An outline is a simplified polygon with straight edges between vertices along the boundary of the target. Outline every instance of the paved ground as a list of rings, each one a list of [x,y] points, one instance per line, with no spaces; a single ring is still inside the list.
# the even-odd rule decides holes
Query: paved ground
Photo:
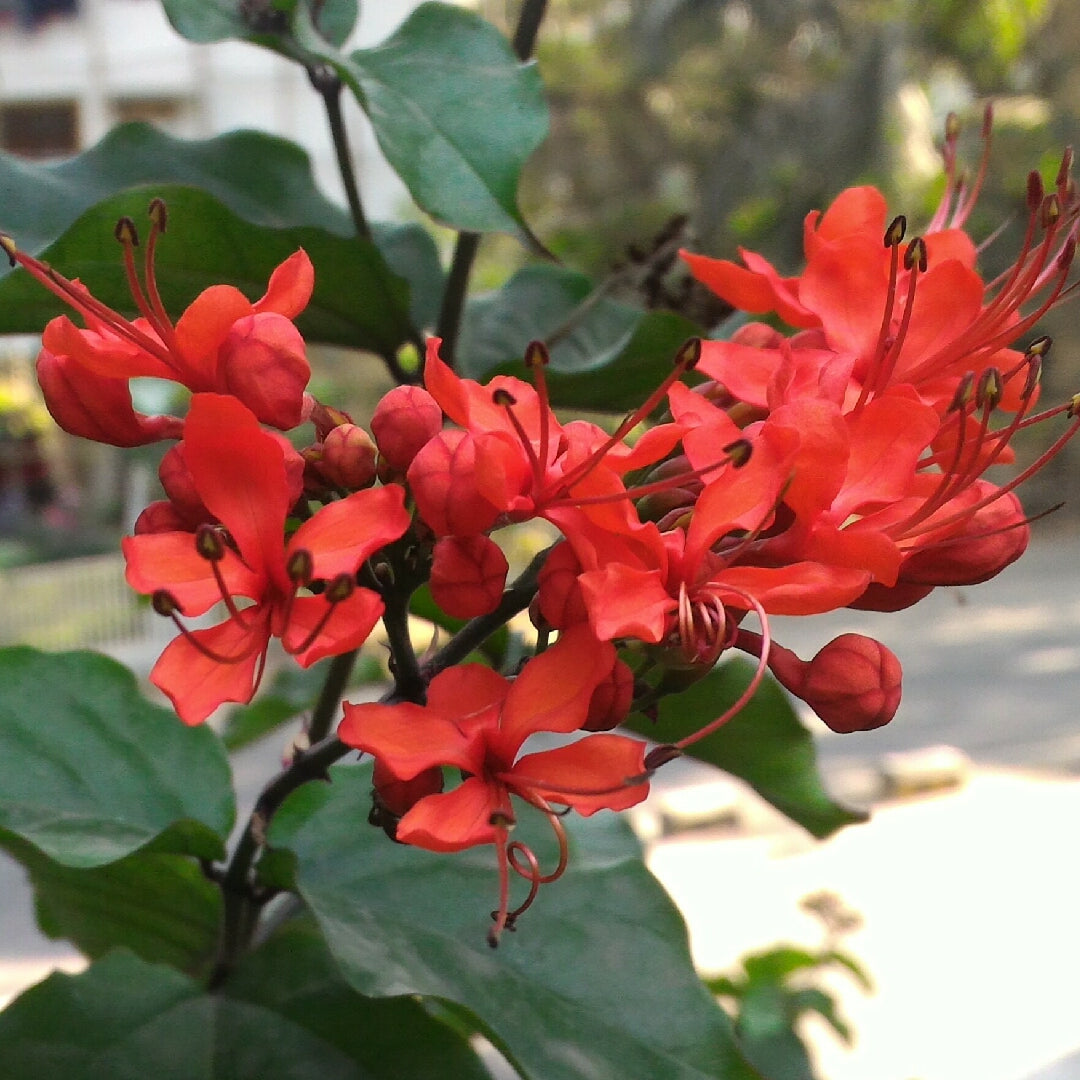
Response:
[[[846,613],[815,620],[776,620],[777,639],[808,657],[824,641],[847,629],[879,634],[898,653],[905,667],[905,699],[896,721],[878,732],[842,737],[823,732],[820,747],[826,775],[839,792],[863,793],[888,756],[944,743],[964,751],[945,765],[971,760],[975,767],[958,791],[880,805],[870,826],[848,830],[824,845],[813,844],[736,788],[712,788],[713,802],[730,799],[742,825],[735,830],[693,830],[665,839],[652,848],[651,863],[687,915],[698,960],[705,969],[727,968],[739,954],[782,938],[814,945],[815,925],[798,910],[798,898],[823,887],[834,890],[865,917],[865,926],[848,944],[877,980],[878,992],[869,998],[838,982],[859,1042],[852,1053],[819,1036],[822,1074],[832,1080],[1079,1080],[1080,1060],[1051,1065],[1080,1047],[1080,925],[1080,872],[1076,868],[1076,826],[1080,816],[1080,592],[1075,590],[1080,539],[1045,542],[993,583],[963,591],[941,591],[908,612],[886,616]],[[0,1000],[71,954],[37,935],[18,867],[0,862]],[[266,751],[239,761],[240,785],[253,791],[267,767]],[[662,785],[683,795],[706,776],[687,771]]]

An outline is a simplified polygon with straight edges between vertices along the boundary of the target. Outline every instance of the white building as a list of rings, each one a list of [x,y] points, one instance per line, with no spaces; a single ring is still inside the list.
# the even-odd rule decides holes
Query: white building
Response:
[[[255,128],[279,134],[302,145],[311,155],[319,184],[333,199],[344,201],[322,103],[300,66],[242,41],[197,46],[175,34],[157,0],[0,0],[0,148],[33,158],[66,156],[95,144],[116,122],[145,119],[177,137],[204,138],[239,128]],[[370,128],[356,103],[345,93],[343,103],[368,217],[385,221],[396,217],[404,191],[382,160]],[[349,48],[370,45],[385,39],[421,0],[379,0],[362,4],[362,17]]]

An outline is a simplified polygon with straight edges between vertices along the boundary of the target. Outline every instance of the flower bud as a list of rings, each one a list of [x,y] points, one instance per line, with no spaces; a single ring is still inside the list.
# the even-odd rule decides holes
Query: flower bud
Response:
[[[376,758],[373,771],[373,807],[368,821],[383,828],[391,839],[395,839],[397,821],[422,798],[442,791],[444,782],[442,769],[438,767],[427,768],[409,780],[399,780],[385,767],[380,759]]]
[[[357,491],[369,487],[374,483],[376,474],[376,447],[366,432],[361,428],[353,424],[346,423],[333,428],[326,436],[323,442],[321,459],[318,464],[319,471],[331,484],[349,491]]]
[[[581,570],[580,563],[570,544],[564,541],[558,544],[548,555],[538,577],[539,590],[537,596],[538,607],[548,626],[562,630],[576,624],[588,621],[588,613],[578,581]]]
[[[900,702],[902,671],[898,659],[888,648],[876,640],[860,634],[842,634],[824,646],[811,661],[805,662],[789,650],[774,644],[769,655],[769,667],[780,683],[808,704],[830,729],[839,733],[871,730],[887,723],[893,718]]]
[[[596,687],[590,700],[587,718],[582,726],[584,730],[595,732],[608,731],[614,728],[626,718],[632,705],[634,689],[634,674],[626,663],[620,659],[616,659],[614,666],[608,676]]]
[[[302,422],[305,410],[304,392],[310,376],[304,340],[291,320],[275,312],[266,311],[246,316],[234,322],[219,351],[219,361],[225,389],[245,404],[260,421],[283,430],[288,430]]]
[[[446,536],[437,541],[433,551],[433,561],[429,582],[433,599],[447,614],[457,618],[470,618],[489,613],[495,609],[502,595],[508,571],[508,563],[502,551],[490,538],[482,534],[469,536]]]
[[[370,426],[381,455],[394,470],[405,472],[420,449],[442,429],[443,415],[438,404],[429,392],[420,386],[396,386],[380,400],[373,414]]]

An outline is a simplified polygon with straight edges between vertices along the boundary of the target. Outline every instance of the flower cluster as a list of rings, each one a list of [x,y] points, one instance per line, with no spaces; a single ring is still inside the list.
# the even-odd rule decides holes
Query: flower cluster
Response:
[[[1040,316],[1067,292],[1079,216],[1067,158],[1051,191],[1031,174],[1027,234],[1010,270],[987,285],[975,268],[975,248],[963,228],[975,196],[955,176],[955,132],[949,131],[947,194],[925,233],[911,240],[873,187],[851,188],[805,226],[806,268],[785,278],[760,256],[743,251],[741,264],[683,253],[693,275],[743,312],[774,314],[774,324],[748,323],[728,341],[692,339],[677,353],[669,377],[612,432],[583,421],[560,423],[549,402],[542,343],[526,350],[530,381],[501,375],[484,384],[458,376],[430,339],[420,385],[399,385],[380,401],[367,431],[308,394],[304,343],[294,323],[313,290],[312,266],[302,250],[285,260],[255,303],[224,284],[203,291],[174,325],[157,294],[153,254],[167,217],[155,200],[142,272],[135,266],[136,228],[125,218],[117,228],[138,319],[128,320],[3,237],[7,254],[81,314],[85,327],[59,317],[46,328],[37,369],[50,411],[69,432],[125,447],[170,438],[159,472],[166,499],[148,506],[123,546],[129,582],[180,629],[151,674],[186,723],[200,723],[222,702],[252,699],[273,638],[301,665],[354,650],[386,619],[397,687],[382,703],[345,705],[338,738],[375,758],[373,819],[398,841],[442,853],[493,844],[501,880],[492,945],[567,862],[561,813],[625,809],[646,797],[650,774],[739,712],[768,670],[836,731],[866,730],[889,722],[900,701],[900,665],[884,644],[846,633],[806,662],[771,640],[770,615],[811,615],[849,606],[892,611],[917,602],[937,586],[983,582],[1019,557],[1029,541],[1029,522],[1014,491],[1077,431],[1078,399],[1036,411],[1047,338],[1024,341]],[[669,687],[703,675],[730,649],[756,657],[756,676],[738,702],[677,742],[657,748],[613,730],[633,711],[648,710]],[[527,604],[540,639],[536,654],[510,676],[466,661],[453,644],[419,664],[403,627],[411,593],[423,582],[447,617],[472,620],[464,632],[473,644]],[[503,526],[542,518],[560,533],[538,573],[507,591],[508,560],[494,537]],[[185,418],[141,416],[132,406],[128,380],[145,374],[172,379],[193,392]],[[1012,461],[1012,436],[1059,415],[1068,421],[1047,452],[1002,485],[985,478],[988,467]],[[545,872],[529,847],[511,838],[517,800],[546,815],[561,845],[558,866]],[[300,452],[277,431],[313,423],[316,441]],[[562,737],[557,748],[521,754],[528,737],[542,731]],[[183,621],[222,605],[218,624],[192,628]],[[524,903],[510,904],[512,871],[529,884]]]

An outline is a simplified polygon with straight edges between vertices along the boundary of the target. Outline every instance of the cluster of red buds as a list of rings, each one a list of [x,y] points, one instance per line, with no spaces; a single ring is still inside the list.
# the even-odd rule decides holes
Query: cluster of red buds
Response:
[[[309,368],[295,324],[313,289],[311,262],[299,250],[274,272],[265,295],[253,304],[229,285],[206,289],[174,325],[157,295],[153,254],[167,218],[156,200],[141,273],[134,224],[117,225],[138,318],[129,321],[3,237],[6,253],[81,314],[85,327],[60,317],[46,327],[38,369],[47,404],[62,428],[121,447],[174,438],[159,470],[165,499],[148,507],[123,545],[129,582],[179,627],[151,674],[186,723],[200,723],[222,702],[252,699],[273,637],[302,665],[358,648],[388,611],[407,612],[409,594],[424,582],[445,614],[495,628],[504,620],[508,561],[496,538],[505,526],[542,518],[559,532],[526,600],[540,639],[536,654],[511,678],[476,662],[427,665],[419,688],[379,704],[346,704],[338,738],[375,758],[375,820],[400,842],[442,852],[494,844],[501,879],[492,943],[566,866],[562,812],[628,808],[646,796],[651,772],[731,719],[769,671],[836,731],[866,730],[889,722],[900,703],[900,666],[884,644],[846,633],[806,662],[770,640],[770,615],[814,615],[847,606],[896,611],[940,586],[971,584],[994,576],[1025,550],[1030,524],[1014,490],[1076,434],[1080,397],[1036,412],[1048,338],[1024,341],[1040,316],[1067,293],[1079,219],[1068,154],[1051,192],[1032,173],[1027,231],[1011,269],[987,285],[975,268],[975,247],[963,227],[977,193],[955,177],[955,130],[945,142],[949,186],[925,234],[911,239],[874,187],[852,188],[805,224],[806,269],[789,278],[749,251],[740,264],[683,253],[692,274],[741,311],[775,313],[793,332],[751,322],[726,341],[692,339],[677,353],[669,377],[611,432],[585,421],[559,422],[549,402],[544,344],[527,347],[529,381],[502,375],[485,384],[459,377],[429,340],[421,386],[398,386],[381,399],[367,430],[306,393]],[[669,685],[702,675],[731,649],[756,657],[756,676],[736,704],[671,745],[655,748],[612,729]],[[128,380],[145,374],[172,379],[193,392],[185,418],[140,415],[132,406]],[[509,837],[516,813],[513,796],[547,816],[560,842],[559,865],[545,872],[529,847]],[[1015,433],[1058,417],[1067,421],[1045,453],[1003,485],[984,478],[988,468],[1011,461]],[[537,731],[581,735],[556,749],[519,753]],[[300,453],[277,431],[312,422],[316,441]],[[192,630],[183,620],[221,605],[219,624]],[[524,902],[510,906],[512,871],[529,883]],[[449,768],[464,778],[444,790]]]

